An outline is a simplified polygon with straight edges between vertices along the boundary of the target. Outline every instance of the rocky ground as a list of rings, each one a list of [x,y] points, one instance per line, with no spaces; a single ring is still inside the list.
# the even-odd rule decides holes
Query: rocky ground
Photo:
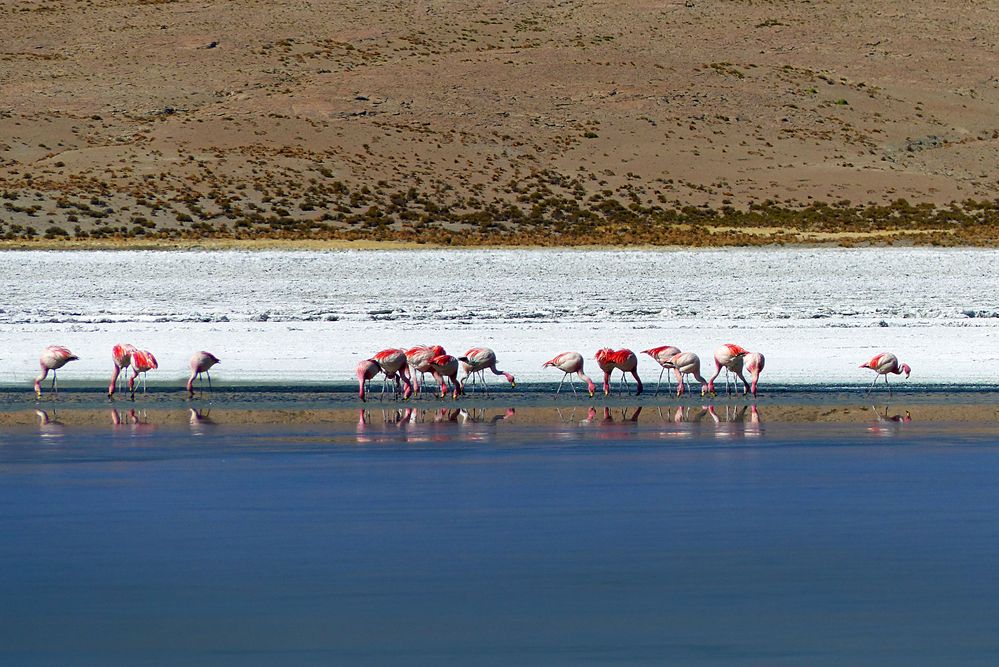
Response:
[[[684,2],[545,0],[330,1],[1,0],[0,19],[0,237],[9,245],[242,239],[385,240],[449,244],[684,244],[810,242],[914,242],[999,245],[999,17],[992,2],[688,0]]]

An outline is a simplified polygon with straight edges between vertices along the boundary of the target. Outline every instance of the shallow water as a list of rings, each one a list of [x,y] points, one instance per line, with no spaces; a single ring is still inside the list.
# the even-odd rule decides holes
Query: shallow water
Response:
[[[746,401],[657,401],[558,405],[538,394],[511,406],[499,398],[459,404],[333,406],[258,393],[242,402],[163,400],[98,406],[83,400],[44,405],[47,422],[30,408],[10,406],[0,416],[0,661],[15,664],[575,664],[583,662],[779,665],[820,664],[990,664],[999,646],[999,579],[993,566],[999,556],[999,437],[994,398],[929,393],[871,406],[849,394],[824,403],[809,394]]]

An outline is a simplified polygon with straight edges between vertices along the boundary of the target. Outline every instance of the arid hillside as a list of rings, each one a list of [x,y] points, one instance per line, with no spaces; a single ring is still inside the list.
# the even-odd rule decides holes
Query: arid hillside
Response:
[[[9,244],[31,240],[100,242],[221,238],[359,239],[452,243],[725,243],[890,241],[999,244],[999,13],[991,0],[773,1],[521,0],[355,1],[1,0],[0,19],[0,236]]]

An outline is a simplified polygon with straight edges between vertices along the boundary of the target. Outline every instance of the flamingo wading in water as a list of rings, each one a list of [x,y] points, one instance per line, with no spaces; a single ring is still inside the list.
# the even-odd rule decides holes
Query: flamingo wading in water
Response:
[[[714,382],[724,368],[726,372],[726,393],[730,392],[728,372],[733,372],[743,383],[747,393],[749,389],[749,384],[743,374],[744,356],[750,352],[737,344],[722,344],[714,353],[716,372],[708,382],[708,392],[715,396]]]
[[[44,381],[50,370],[52,373],[52,389],[54,393],[58,393],[57,377],[56,371],[71,361],[80,359],[67,348],[60,346],[47,346],[40,355],[39,362],[41,371],[39,376],[34,380],[34,388],[37,398],[41,398],[41,382]]]
[[[868,395],[874,389],[879,377],[883,376],[890,395],[892,394],[891,388],[887,378],[888,374],[892,374],[899,375],[904,373],[907,380],[911,373],[911,369],[908,364],[900,363],[898,359],[894,354],[885,352],[875,356],[867,362],[858,366],[861,368],[867,368],[875,371],[876,375],[872,384],[867,391]]]
[[[436,381],[440,384],[441,394],[441,398],[445,397],[448,391],[447,380],[450,380],[452,385],[452,397],[456,400],[459,394],[464,393],[462,383],[458,381],[459,360],[449,354],[443,354],[435,357],[428,362],[430,372]]]
[[[365,359],[358,363],[355,370],[359,385],[359,399],[366,402],[367,382],[376,376],[381,372],[381,368],[378,363],[371,359]]]
[[[403,393],[404,399],[408,399],[413,393],[413,389],[409,375],[408,360],[404,350],[391,348],[379,352],[372,358],[379,366],[385,376],[382,389],[382,396],[385,392],[385,383],[394,380],[396,394],[398,393],[400,380],[404,386]]]
[[[201,374],[204,373],[208,379],[209,389],[212,390],[210,374],[210,369],[221,361],[214,355],[205,351],[199,351],[192,356],[189,366],[191,370],[191,374],[187,383],[187,390],[190,396],[194,395],[193,384],[196,378],[200,379]]]
[[[595,358],[599,366],[604,373],[604,379],[603,386],[605,395],[609,395],[611,375],[614,370],[622,370],[622,384],[626,382],[625,373],[631,373],[637,384],[636,397],[643,392],[643,385],[637,373],[637,356],[630,349],[613,350],[609,348],[604,348],[597,351]]]
[[[482,383],[484,390],[488,391],[485,382],[484,371],[488,369],[495,375],[503,375],[512,387],[516,387],[515,379],[512,374],[497,369],[495,352],[489,348],[482,347],[469,349],[464,356],[457,358],[462,364],[463,374],[461,380],[463,394],[464,386],[469,376],[471,376],[473,386],[477,384],[476,377]]]
[[[108,390],[108,397],[112,399],[116,390],[121,371],[127,369],[131,363],[132,354],[138,350],[132,344],[116,344],[112,350],[112,357],[114,365],[114,369]],[[125,376],[128,376],[126,371]]]
[[[575,396],[577,392],[572,378],[572,374],[576,374],[581,379],[586,382],[589,394],[591,398],[594,396],[596,386],[590,378],[583,372],[584,360],[581,354],[574,352],[564,352],[543,364],[543,368],[554,367],[564,372],[564,374],[556,391],[556,398],[567,376],[570,380],[570,385]]]
[[[701,395],[703,396],[707,391],[707,383],[700,373],[700,359],[695,353],[689,352],[684,352],[673,357],[670,361],[673,365],[675,374],[678,382],[677,397],[681,396],[685,390],[683,378],[689,375],[693,376],[701,385]]]
[[[679,348],[670,345],[666,345],[645,350],[641,353],[651,356],[661,367],[661,371],[654,396],[657,395],[661,385],[663,375],[666,371],[673,368],[670,359],[681,352]],[[669,373],[666,373],[668,389],[670,389]]]
[[[406,358],[410,368],[410,378],[414,385],[415,392],[420,393],[422,385],[425,379],[425,374],[430,371],[429,361],[435,357],[446,354],[445,349],[439,345],[432,346],[417,346],[405,351]],[[419,378],[417,378],[417,373],[419,373]]]
[[[133,371],[133,375],[128,379],[128,387],[132,399],[134,399],[136,384],[136,380],[141,372],[143,378],[143,394],[146,390],[146,373],[151,370],[158,369],[158,363],[155,357],[151,352],[144,350],[133,350],[131,357],[131,367]]]

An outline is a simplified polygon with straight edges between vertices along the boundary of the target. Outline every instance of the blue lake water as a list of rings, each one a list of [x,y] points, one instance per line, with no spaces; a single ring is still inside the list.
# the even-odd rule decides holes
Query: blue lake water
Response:
[[[97,427],[69,411],[45,424],[0,429],[0,663],[21,665],[298,664],[739,664],[744,665],[993,664],[999,651],[999,423],[903,422],[901,410],[830,423],[753,420],[682,422],[647,405],[636,423],[627,409],[615,407],[590,419],[586,409],[518,422],[501,409],[489,409],[482,422],[454,420],[404,424],[352,411],[350,419],[255,425],[221,417],[187,425],[184,411],[176,420],[130,419]]]

